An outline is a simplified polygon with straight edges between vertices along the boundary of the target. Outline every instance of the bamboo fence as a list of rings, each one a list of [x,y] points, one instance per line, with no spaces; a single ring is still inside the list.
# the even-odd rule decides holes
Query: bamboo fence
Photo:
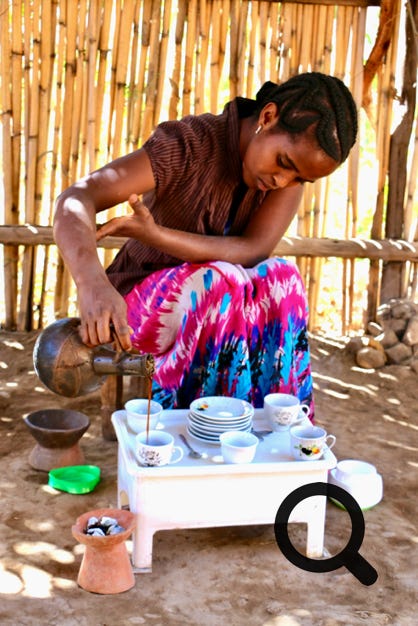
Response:
[[[388,45],[372,76],[367,107],[362,109],[367,35],[367,19],[372,9],[378,16],[378,2],[360,0],[279,2],[240,0],[0,0],[0,95],[3,191],[0,221],[16,235],[12,238],[0,226],[0,244],[3,240],[4,309],[1,324],[6,329],[32,330],[77,310],[74,286],[50,236],[42,240],[38,231],[51,226],[55,199],[60,191],[90,171],[116,157],[140,147],[161,120],[179,118],[190,113],[221,112],[225,103],[237,95],[252,97],[265,80],[282,81],[301,71],[320,71],[337,75],[350,87],[360,111],[360,137],[346,164],[333,176],[306,186],[304,198],[288,236],[315,241],[328,238],[355,242],[361,236],[383,244],[391,127],[398,97],[394,78],[405,47],[397,46],[403,26],[401,0],[393,0]],[[308,290],[312,329],[322,325],[320,297],[322,292],[337,310],[342,333],[355,329],[354,308],[360,297],[364,311],[364,293],[368,292],[368,319],[372,318],[379,300],[383,256],[366,255],[370,264],[365,267],[355,246],[329,270],[329,257],[336,253],[316,247],[318,255],[295,253]],[[418,156],[412,140],[400,246],[417,239],[415,188]],[[403,296],[413,298],[416,286],[417,254],[413,252],[404,258]],[[103,262],[107,264],[116,250],[103,247]],[[373,173],[366,190],[361,174],[364,169]],[[127,210],[119,205],[107,213],[109,217]],[[289,245],[284,253],[293,256],[295,245]],[[360,202],[365,194],[370,198],[368,205]],[[21,233],[32,232],[31,243]],[[360,295],[356,283],[363,285]]]

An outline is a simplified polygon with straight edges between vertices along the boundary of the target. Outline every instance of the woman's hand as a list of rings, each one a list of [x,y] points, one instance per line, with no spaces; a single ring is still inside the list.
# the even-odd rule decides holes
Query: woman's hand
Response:
[[[130,333],[133,333],[127,322],[127,307],[124,299],[111,284],[107,278],[100,279],[96,276],[94,282],[87,281],[78,286],[79,309],[81,320],[80,336],[83,342],[90,347],[112,342],[116,339],[122,349],[127,350],[131,349]]]
[[[113,218],[99,228],[96,233],[96,242],[107,236],[119,236],[133,238],[141,240],[146,239],[148,235],[155,226],[154,220],[149,210],[139,199],[137,195],[134,194],[129,197],[129,203],[134,212],[132,214]]]

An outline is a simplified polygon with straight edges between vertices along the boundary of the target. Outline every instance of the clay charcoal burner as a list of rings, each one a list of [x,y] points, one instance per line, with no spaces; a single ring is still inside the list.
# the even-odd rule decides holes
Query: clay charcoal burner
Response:
[[[124,592],[132,588],[135,584],[135,579],[131,563],[125,542],[134,531],[136,520],[135,515],[130,511],[119,509],[98,509],[84,513],[78,518],[72,528],[73,537],[85,547],[77,579],[78,585],[87,591],[100,594],[114,594]],[[93,517],[99,519],[104,516],[114,518],[120,527],[120,532],[104,536],[96,536],[87,534],[88,521]]]

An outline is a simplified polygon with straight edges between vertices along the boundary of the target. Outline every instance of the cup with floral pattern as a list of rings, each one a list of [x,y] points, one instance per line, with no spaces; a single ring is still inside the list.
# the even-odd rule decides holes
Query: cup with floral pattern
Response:
[[[326,430],[320,427],[311,425],[312,426],[295,426],[291,427],[290,432],[291,451],[294,458],[298,460],[309,461],[319,459],[323,456],[326,450],[330,450],[334,445],[336,441],[335,435],[328,434]]]
[[[150,430],[147,434],[146,430],[136,436],[136,452],[139,463],[143,466],[150,467],[157,467],[179,462],[183,457],[183,452],[182,448],[178,446],[174,446],[174,437],[168,432],[161,430]],[[177,454],[177,458],[173,457]]]

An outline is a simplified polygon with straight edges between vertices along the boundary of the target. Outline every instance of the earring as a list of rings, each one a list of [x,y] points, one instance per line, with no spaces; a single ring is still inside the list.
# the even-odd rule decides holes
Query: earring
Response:
[[[259,125],[255,131],[255,135],[256,133],[257,135],[261,132],[262,128],[263,128],[261,124],[259,124]]]

